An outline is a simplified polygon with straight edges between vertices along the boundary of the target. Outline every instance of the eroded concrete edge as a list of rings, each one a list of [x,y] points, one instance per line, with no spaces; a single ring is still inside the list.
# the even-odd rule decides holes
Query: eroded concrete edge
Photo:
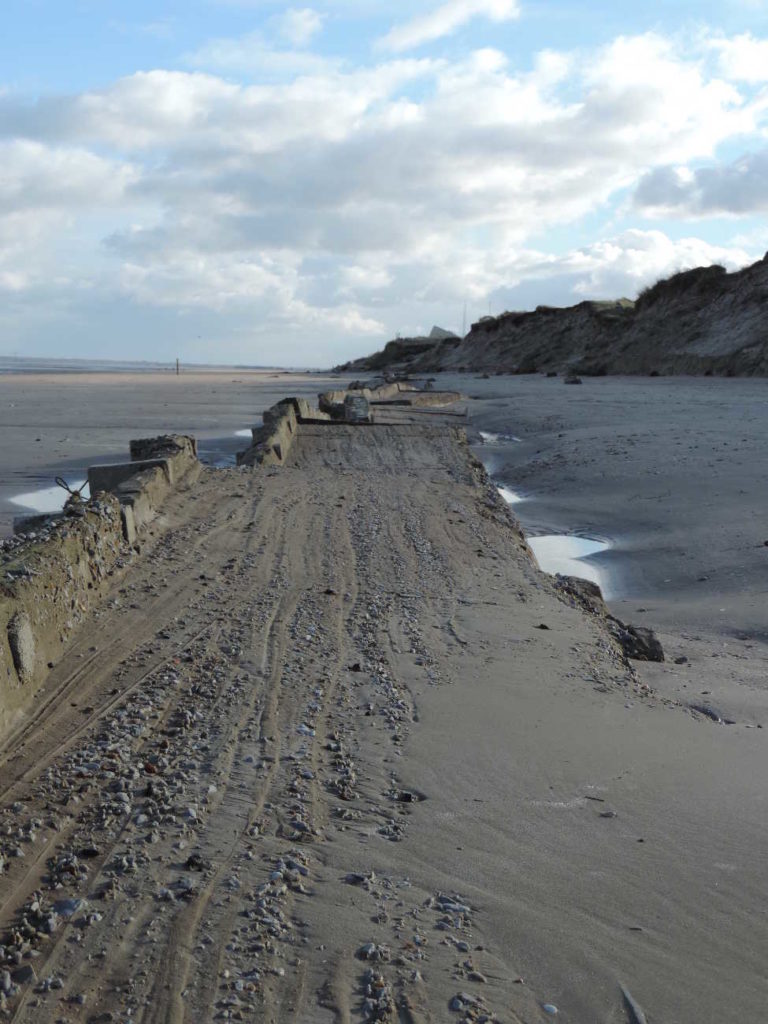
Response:
[[[420,390],[408,382],[398,381],[375,386],[362,385],[319,393],[317,407],[302,397],[289,397],[281,400],[263,413],[263,426],[253,429],[253,440],[251,446],[237,456],[238,465],[281,465],[286,461],[301,424],[336,423],[373,423],[375,419],[375,406],[382,405],[437,406],[452,404],[462,398],[461,393]]]
[[[70,504],[61,515],[29,517],[31,532],[20,537],[21,544],[7,553],[0,564],[0,739],[28,705],[61,655],[67,640],[115,571],[124,567],[139,536],[156,515],[166,497],[177,485],[193,483],[200,471],[195,439],[177,434],[131,442],[131,462],[90,468],[91,500]]]

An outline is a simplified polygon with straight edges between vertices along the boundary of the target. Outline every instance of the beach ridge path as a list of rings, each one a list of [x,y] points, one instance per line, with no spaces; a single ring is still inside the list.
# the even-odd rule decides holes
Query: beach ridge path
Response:
[[[291,413],[264,417],[268,437],[255,436],[252,466],[201,470],[170,491],[125,555],[81,617],[21,721],[0,738],[0,1012],[19,1022],[125,1020],[138,1022],[263,1021],[620,1021],[640,1012],[652,1020],[758,1019],[768,926],[758,912],[762,880],[758,772],[762,733],[723,728],[654,693],[612,634],[604,616],[538,569],[515,517],[469,449],[456,396],[447,405],[384,401],[366,421],[361,402],[346,403],[349,421]],[[712,757],[728,764],[712,802]]]

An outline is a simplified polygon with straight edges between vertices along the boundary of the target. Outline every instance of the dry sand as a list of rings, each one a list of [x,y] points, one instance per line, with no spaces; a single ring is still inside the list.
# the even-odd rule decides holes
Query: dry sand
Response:
[[[765,1017],[768,926],[764,913],[766,732],[753,727],[763,693],[756,680],[729,684],[750,694],[735,725],[721,727],[642,687],[735,670],[727,656],[680,666],[625,666],[600,620],[564,603],[531,559],[504,504],[479,481],[449,426],[432,425],[306,428],[285,467],[268,471],[208,470],[192,491],[173,497],[152,538],[53,672],[31,720],[4,747],[0,827],[22,850],[0,877],[0,925],[6,938],[40,888],[48,901],[76,897],[90,901],[39,941],[36,976],[54,985],[25,986],[10,1002],[18,1021],[136,1020],[457,1021],[495,1014],[501,1022],[548,1020],[544,1004],[558,1007],[557,1019],[582,1024],[633,1021],[621,991],[624,985],[653,1024],[719,1024]],[[518,435],[530,437],[530,484],[545,482],[541,395],[505,380],[503,416],[515,409]],[[594,432],[593,458],[604,458],[608,438],[557,400],[590,403],[556,382],[548,429],[578,439]],[[738,664],[739,671],[764,655],[755,637]],[[567,526],[553,486],[551,526]],[[84,873],[69,873],[65,853],[77,853]],[[50,892],[51,856],[63,888]],[[681,651],[706,641],[685,641],[670,618]],[[707,619],[706,642],[725,642]],[[657,606],[650,624],[665,627]]]

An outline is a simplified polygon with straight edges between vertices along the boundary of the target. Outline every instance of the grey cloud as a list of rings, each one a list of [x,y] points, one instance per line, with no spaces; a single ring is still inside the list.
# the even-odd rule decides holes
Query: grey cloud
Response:
[[[695,217],[708,215],[729,214],[742,215],[759,213],[768,210],[768,148],[742,156],[732,163],[705,166],[683,175],[671,167],[658,168],[646,174],[638,184],[634,198],[635,205],[640,209],[664,211]]]

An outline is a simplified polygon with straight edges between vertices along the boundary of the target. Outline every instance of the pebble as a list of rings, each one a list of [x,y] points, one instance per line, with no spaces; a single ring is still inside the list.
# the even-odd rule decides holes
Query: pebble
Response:
[[[87,901],[81,898],[59,900],[54,903],[53,907],[54,913],[65,919],[71,917],[81,910],[87,909]]]
[[[357,954],[359,959],[367,961],[388,961],[391,957],[391,953],[388,947],[371,942],[364,945],[358,949]]]

